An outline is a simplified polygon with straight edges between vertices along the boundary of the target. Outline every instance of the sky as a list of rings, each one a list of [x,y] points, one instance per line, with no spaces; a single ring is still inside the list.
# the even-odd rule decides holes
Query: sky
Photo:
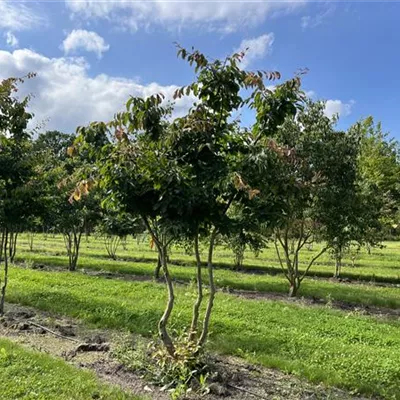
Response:
[[[312,98],[326,101],[326,114],[330,116],[336,113],[340,114],[339,129],[345,129],[361,118],[372,115],[390,135],[400,140],[400,2],[346,1],[228,1],[206,0],[200,1],[58,0],[36,1],[0,0],[0,79],[34,72],[38,75],[24,83],[20,94],[32,94],[30,106],[35,115],[34,125],[42,130],[56,129],[67,133],[74,132],[77,127],[96,120],[107,121],[122,108],[130,96],[145,96],[161,92],[170,98],[176,88],[194,81],[194,71],[184,62],[176,57],[176,43],[188,48],[194,47],[210,57],[221,58],[241,49],[249,48],[243,66],[249,69],[278,70],[284,79],[290,79],[299,69],[308,68],[308,73],[303,79],[303,88]],[[180,99],[176,105],[176,115],[182,114],[190,105],[191,99]],[[251,115],[245,112],[242,118],[244,124],[251,124]]]

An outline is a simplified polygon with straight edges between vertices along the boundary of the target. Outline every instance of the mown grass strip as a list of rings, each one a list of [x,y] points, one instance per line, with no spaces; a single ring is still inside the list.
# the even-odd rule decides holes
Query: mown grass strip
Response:
[[[98,380],[93,373],[77,369],[61,360],[53,358],[45,354],[31,351],[8,340],[0,338],[0,399],[5,400],[27,399],[60,400],[86,400],[90,399],[117,400],[141,400],[136,396],[130,395],[116,388],[102,384]]]
[[[391,399],[400,398],[400,388],[398,384],[400,377],[400,322],[381,320],[375,318],[355,315],[325,308],[310,308],[300,305],[280,302],[248,300],[218,293],[212,323],[212,348],[220,352],[241,356],[249,360],[304,376],[315,382],[321,382]],[[161,313],[166,295],[163,287],[150,282],[130,282],[106,279],[65,272],[43,272],[14,268],[11,273],[8,301],[14,302],[78,318],[105,328],[116,328],[146,335],[153,333]],[[177,300],[172,322],[174,327],[179,330],[189,323],[194,294],[190,288],[179,287],[177,291]]]
[[[356,267],[350,267],[350,260],[343,266],[342,277],[357,280],[400,284],[400,245],[396,242],[387,242],[384,249],[377,249],[370,255],[362,251],[357,258]],[[247,251],[242,271],[256,271],[261,273],[280,274],[281,270],[274,249],[266,247],[258,258]],[[145,259],[149,262],[155,262],[157,258],[156,252],[150,249],[147,243],[139,243],[132,239],[128,241],[128,249],[119,248],[118,255],[123,259],[136,258]],[[40,236],[36,240],[34,248],[35,252],[54,254],[66,254],[62,237],[58,235],[54,237],[48,237],[45,242]],[[81,250],[81,256],[108,257],[101,238],[91,237],[88,243],[83,239]],[[310,272],[311,276],[326,278],[332,277],[334,269],[333,262],[329,255],[325,255],[319,259]],[[232,260],[233,256],[229,250],[222,247],[216,247],[215,262],[220,268],[233,269]],[[194,258],[186,254],[180,249],[173,249],[171,255],[171,261],[179,263],[193,263]],[[26,235],[21,235],[19,243],[20,247],[24,252],[28,250],[28,243]],[[304,264],[315,253],[305,251],[301,258]],[[302,261],[299,268],[302,270]]]
[[[377,287],[372,285],[354,284],[344,284],[308,278],[302,282],[299,295],[311,298],[313,297],[327,301],[339,301],[366,306],[375,306],[396,309],[400,308],[400,301],[399,288],[393,287]],[[265,274],[246,274],[217,268],[215,272],[215,282],[217,287],[222,288],[284,294],[288,293],[288,282],[283,275],[272,276]],[[117,261],[92,257],[81,256],[80,264],[84,269],[96,271],[105,271],[117,273],[152,277],[155,265],[144,262],[135,262]],[[36,263],[67,268],[67,260],[63,257],[33,253],[20,252],[16,260],[22,261],[26,259]],[[194,267],[171,266],[171,271],[173,278],[182,281],[189,282],[193,280],[195,276]],[[208,276],[204,273],[204,282],[208,283]]]

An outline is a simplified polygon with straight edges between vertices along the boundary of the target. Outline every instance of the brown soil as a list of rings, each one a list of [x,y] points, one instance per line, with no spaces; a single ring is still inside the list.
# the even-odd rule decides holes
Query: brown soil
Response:
[[[108,330],[89,329],[73,319],[58,316],[26,307],[7,304],[7,314],[0,319],[0,335],[8,338],[27,347],[59,357],[79,367],[94,371],[102,381],[119,386],[125,390],[138,395],[144,395],[151,399],[160,400],[166,400],[170,398],[169,393],[162,391],[157,387],[146,381],[137,373],[130,371],[112,357],[112,350],[115,345],[114,339],[118,333]],[[256,366],[237,358],[222,356],[212,356],[213,373],[208,383],[208,394],[189,393],[185,398],[190,399],[221,400],[223,398],[235,400],[268,399],[272,400],[329,399],[359,399],[342,390],[313,384],[277,370]]]

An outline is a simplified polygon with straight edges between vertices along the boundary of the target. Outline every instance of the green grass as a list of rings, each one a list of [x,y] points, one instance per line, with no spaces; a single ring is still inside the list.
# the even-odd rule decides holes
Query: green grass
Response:
[[[313,296],[328,301],[337,300],[367,306],[377,306],[395,309],[400,308],[400,302],[399,289],[395,287],[380,287],[364,284],[345,284],[309,278],[303,281],[299,295],[309,297]],[[246,274],[218,268],[215,272],[215,280],[217,287],[264,292],[269,292],[286,294],[288,290],[288,283],[284,275],[252,274]],[[115,261],[110,259],[88,256],[83,251],[78,264],[86,270],[117,272],[124,274],[130,274],[142,276],[153,276],[155,263],[124,261]],[[45,254],[33,252],[27,252],[20,249],[17,258],[21,260],[26,260],[51,266],[68,267],[67,260],[64,256],[60,257],[53,254]],[[194,267],[171,266],[171,271],[173,278],[183,281],[190,282],[195,276]],[[208,281],[207,274],[204,274],[204,282]]]
[[[93,399],[116,400],[139,400],[139,398],[123,392],[115,388],[101,384],[93,374],[87,371],[80,370],[59,359],[53,358],[45,354],[30,351],[8,340],[0,338],[0,399],[5,400],[15,400],[19,399],[30,400],[86,400]]]
[[[212,348],[220,352],[241,356],[249,360],[304,376],[313,381],[339,386],[369,394],[380,395],[387,399],[400,399],[400,321],[391,321],[341,312],[324,307],[310,307],[282,302],[248,300],[220,293],[216,300],[215,311],[212,318]],[[37,308],[75,317],[100,327],[127,330],[149,336],[154,330],[161,314],[166,295],[164,287],[150,282],[128,282],[65,272],[44,272],[14,268],[11,272],[8,301],[33,306]],[[173,317],[173,326],[178,330],[189,323],[190,310],[195,297],[190,287],[179,287],[177,291],[177,302]]]
[[[400,242],[384,242],[384,249],[374,248],[370,256],[363,249],[356,259],[356,267],[351,267],[351,261],[348,255],[343,261],[342,277],[358,280],[394,283],[400,284]],[[280,274],[281,272],[275,250],[273,246],[263,250],[259,257],[255,257],[252,253],[246,252],[243,270],[252,270],[274,274]],[[148,241],[140,242],[129,238],[127,251],[120,247],[117,253],[119,257],[124,258],[134,257],[148,260],[150,262],[155,262],[157,256],[155,251],[150,249]],[[60,253],[65,254],[64,244],[61,235],[49,236],[43,241],[43,235],[36,235],[34,246],[35,251],[43,252],[51,254]],[[89,243],[82,239],[81,256],[89,256],[104,259],[107,255],[102,239],[90,238]],[[325,253],[312,268],[309,275],[328,278],[333,276],[334,268],[333,261],[329,254]],[[228,249],[218,246],[215,253],[215,262],[226,268],[232,268],[233,253]],[[193,263],[195,257],[185,254],[181,248],[173,248],[171,255],[171,261]],[[303,250],[301,259],[304,263],[311,258],[322,245],[318,244],[314,246],[314,251]],[[22,234],[19,241],[19,249],[28,250],[27,235]],[[206,249],[203,249],[203,260],[206,255]]]

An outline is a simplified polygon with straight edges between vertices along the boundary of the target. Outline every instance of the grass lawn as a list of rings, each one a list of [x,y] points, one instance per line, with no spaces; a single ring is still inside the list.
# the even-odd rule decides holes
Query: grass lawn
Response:
[[[212,318],[211,347],[219,352],[241,356],[249,360],[304,376],[315,382],[322,382],[369,394],[380,395],[387,399],[400,399],[400,321],[391,321],[344,312],[323,307],[313,307],[276,301],[249,300],[219,293],[216,300],[215,312]],[[15,268],[10,271],[9,301],[75,317],[98,326],[128,330],[145,335],[151,335],[161,314],[166,296],[164,287],[150,282],[128,282],[65,272],[46,272]],[[179,287],[177,291],[177,302],[172,321],[174,329],[179,330],[189,323],[189,317],[194,297],[191,287]]]
[[[356,256],[356,267],[351,267],[351,260],[348,256],[343,259],[342,277],[359,280],[394,283],[400,284],[400,242],[384,242],[384,249],[374,248],[369,256],[364,249]],[[274,247],[269,246],[257,258],[251,252],[246,252],[243,268],[273,274],[282,274]],[[157,258],[156,252],[150,249],[148,241],[142,242],[129,238],[127,242],[127,251],[120,246],[117,252],[118,256],[122,258],[136,257],[155,263]],[[34,248],[35,252],[51,254],[65,254],[64,240],[60,234],[53,237],[49,235],[45,241],[42,234],[37,234],[34,240]],[[90,237],[89,242],[82,240],[81,255],[96,258],[106,258],[107,254],[102,238]],[[309,276],[332,277],[334,270],[334,263],[329,253],[325,253],[312,268]],[[233,253],[228,249],[220,246],[216,248],[214,260],[226,268],[233,268]],[[179,248],[173,248],[171,252],[171,261],[194,263],[194,257],[186,254]],[[309,261],[322,245],[316,244],[313,251],[304,250],[301,255],[302,262]],[[19,241],[19,249],[25,253],[28,249],[28,238],[26,234],[21,234]],[[203,260],[205,260],[207,249],[202,250]]]
[[[345,284],[317,279],[308,278],[304,280],[300,289],[299,296],[314,297],[323,299],[327,301],[332,300],[344,301],[362,305],[386,307],[394,309],[400,308],[400,301],[399,288],[393,287],[381,287],[365,284]],[[241,273],[224,269],[216,269],[215,274],[215,280],[217,287],[257,291],[261,292],[288,293],[288,283],[284,275],[250,274]],[[119,260],[115,261],[108,258],[101,258],[88,255],[83,252],[79,260],[79,266],[87,270],[105,271],[152,277],[155,263],[126,261]],[[48,254],[27,251],[20,248],[16,260],[40,263],[47,265],[68,268],[67,257],[55,255],[54,251]],[[173,265],[171,271],[173,278],[183,281],[189,282],[194,279],[195,275],[194,267],[177,266]],[[207,282],[207,276],[205,272],[203,281]],[[59,251],[63,251],[60,246]]]
[[[5,400],[15,400],[19,399],[30,400],[87,400],[91,399],[116,400],[139,400],[139,397],[129,395],[115,388],[101,384],[93,374],[87,371],[80,370],[60,360],[41,353],[31,351],[8,340],[0,338],[0,399]]]

